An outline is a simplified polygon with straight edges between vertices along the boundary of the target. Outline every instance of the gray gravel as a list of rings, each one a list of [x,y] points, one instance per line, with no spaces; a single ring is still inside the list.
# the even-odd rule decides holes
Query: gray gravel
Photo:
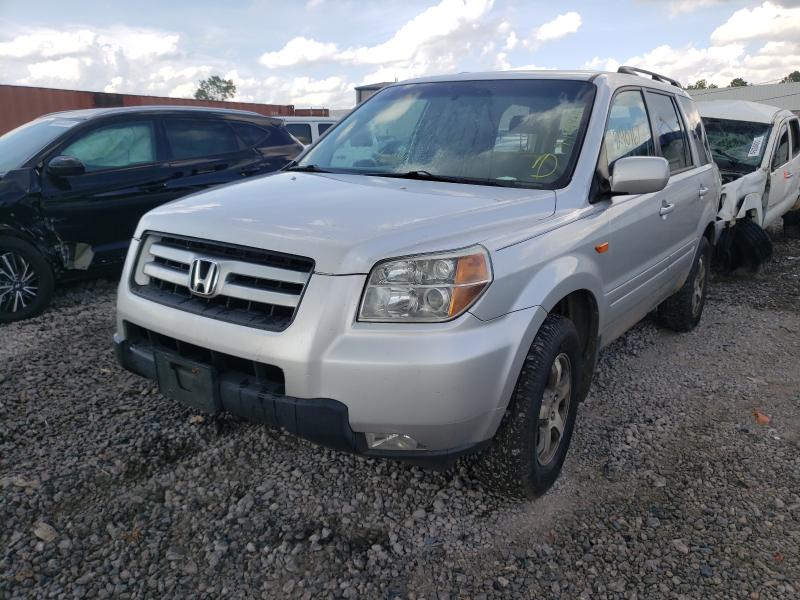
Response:
[[[449,598],[800,598],[800,246],[800,242],[776,241],[776,260],[756,277],[717,278],[700,328],[685,336],[664,332],[647,320],[603,352],[589,399],[581,406],[576,432],[563,475],[552,492],[535,502],[511,501],[480,487],[467,460],[444,473],[335,453],[269,429],[228,417],[201,419],[160,396],[152,384],[118,369],[110,352],[115,284],[105,281],[76,285],[59,293],[54,308],[35,320],[0,327],[0,598]],[[772,417],[769,424],[758,425],[753,410]]]

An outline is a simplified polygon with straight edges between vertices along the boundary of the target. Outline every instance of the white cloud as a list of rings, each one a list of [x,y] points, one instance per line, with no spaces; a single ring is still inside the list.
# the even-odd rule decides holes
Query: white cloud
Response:
[[[671,0],[669,3],[672,16],[693,12],[699,9],[708,6],[722,4],[726,0]]]
[[[533,31],[533,40],[540,43],[556,40],[578,31],[582,24],[582,18],[580,14],[574,11],[559,15],[551,21],[544,23]]]
[[[55,60],[52,60],[29,64],[27,68],[32,80],[43,80],[78,81],[81,77],[82,67],[91,65],[91,59],[82,59],[71,57],[67,57]]]
[[[786,7],[770,2],[765,2],[761,5],[751,8],[744,8],[737,11],[722,25],[712,32],[711,39],[715,44],[723,44],[763,38],[775,39],[800,39],[800,7]]]
[[[332,60],[338,52],[337,44],[325,43],[303,37],[296,37],[290,40],[280,51],[263,53],[258,62],[270,68],[288,67],[325,60]]]
[[[515,32],[511,31],[506,38],[505,44],[504,46],[504,50],[509,51],[513,50],[518,44],[519,40]]]

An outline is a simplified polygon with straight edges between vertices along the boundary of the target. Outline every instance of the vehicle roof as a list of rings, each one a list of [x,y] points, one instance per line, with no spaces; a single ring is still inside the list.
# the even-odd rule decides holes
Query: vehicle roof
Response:
[[[665,91],[688,97],[690,96],[682,89],[667,83],[663,83],[644,76],[623,73],[582,70],[510,70],[506,71],[484,72],[473,73],[469,72],[447,75],[432,76],[408,80],[390,84],[387,87],[411,83],[446,82],[461,81],[523,79],[574,80],[585,81],[593,81],[599,85],[605,85],[613,89],[627,85],[642,86]]]
[[[86,120],[102,116],[108,116],[118,114],[155,113],[208,113],[227,114],[252,117],[260,117],[270,119],[274,118],[251,111],[210,107],[174,105],[147,105],[145,106],[117,107],[82,109],[56,112],[43,115],[47,117],[57,116],[77,120]]]
[[[780,113],[786,113],[786,117],[793,115],[790,111],[766,104],[741,100],[716,100],[696,102],[698,109],[702,117],[707,117],[767,124],[771,124]]]
[[[316,116],[312,117],[292,116],[279,116],[278,118],[286,123],[307,122],[335,122],[339,120],[334,117],[322,117]]]

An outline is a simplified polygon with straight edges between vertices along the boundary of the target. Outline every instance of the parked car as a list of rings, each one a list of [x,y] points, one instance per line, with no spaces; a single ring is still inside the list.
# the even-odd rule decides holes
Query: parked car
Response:
[[[50,301],[56,281],[72,277],[102,274],[121,266],[139,218],[154,207],[198,190],[282,168],[303,149],[277,120],[246,111],[154,106],[146,107],[79,110],[51,114],[35,120],[0,137],[0,323],[26,318],[40,313]]]
[[[724,269],[732,269],[742,266],[756,267],[771,256],[772,245],[764,229],[800,206],[800,121],[792,112],[760,103],[732,100],[722,100],[698,103],[699,110],[704,123],[715,162],[719,165],[723,186],[717,218],[718,242],[716,256]]]
[[[293,116],[291,117],[279,117],[284,123],[288,131],[296,138],[305,145],[310,145],[317,141],[325,132],[338,122],[337,118],[327,117],[301,117]]]
[[[279,426],[321,444],[366,455],[447,464],[461,454],[483,450],[480,464],[488,481],[513,494],[537,495],[555,481],[566,455],[580,401],[588,392],[598,351],[655,309],[666,327],[687,332],[700,321],[707,292],[708,270],[720,184],[693,101],[676,83],[625,67],[621,73],[513,72],[441,76],[390,85],[365,102],[290,167],[276,175],[194,195],[148,213],[139,224],[119,289],[115,349],[123,367],[159,382],[161,392],[201,413],[230,412]],[[352,164],[331,166],[341,147],[353,139],[378,140],[371,159],[354,155]],[[388,138],[396,140],[393,154],[382,151]],[[523,138],[512,152],[509,135]]]

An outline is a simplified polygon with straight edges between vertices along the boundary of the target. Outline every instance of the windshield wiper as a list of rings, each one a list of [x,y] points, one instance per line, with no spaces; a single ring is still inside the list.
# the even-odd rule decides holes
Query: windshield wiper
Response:
[[[321,173],[327,173],[331,172],[331,171],[320,168],[313,164],[307,165],[294,165],[286,168],[283,170],[290,171],[306,172]]]
[[[742,162],[740,159],[724,150],[718,148],[713,150],[713,152],[719,155],[730,162],[733,165],[738,165],[747,167],[746,163]]]
[[[364,175],[394,178],[456,183],[505,187],[511,187],[506,183],[495,180],[453,176],[437,175],[425,170],[412,170],[404,172],[365,172]]]

